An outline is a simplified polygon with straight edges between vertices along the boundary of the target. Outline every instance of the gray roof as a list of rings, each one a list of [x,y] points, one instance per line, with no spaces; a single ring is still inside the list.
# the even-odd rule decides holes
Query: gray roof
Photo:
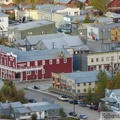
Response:
[[[45,45],[47,49],[52,49],[52,45],[54,42],[55,46],[53,47],[58,48],[64,48],[62,47],[67,48],[73,48],[78,49],[82,47],[84,50],[89,50],[89,48],[85,45],[83,43],[81,39],[77,36],[73,36],[62,33],[54,33],[56,34],[52,34],[40,35],[28,36],[26,37],[27,41],[28,41],[27,44],[34,45],[35,45],[39,42],[41,42]],[[26,40],[18,40],[20,41],[15,41],[16,44],[22,45],[26,45],[26,41]]]
[[[68,3],[72,0],[54,0],[54,2],[58,2],[67,4]],[[85,0],[79,0],[77,1],[83,2],[87,1]]]
[[[100,24],[96,25],[92,25],[92,26],[96,27],[100,29],[108,29],[118,27],[120,26],[120,23],[109,23],[107,24],[108,23],[101,25]]]
[[[22,103],[18,102],[10,102],[10,104],[12,107],[13,108],[24,107],[24,105]]]
[[[27,61],[42,60],[54,59],[59,58],[60,58],[60,54],[62,50],[64,55],[64,56],[70,58],[68,57],[72,57],[72,55],[64,49],[49,49],[51,50],[45,49],[47,50],[42,50],[28,51],[24,51],[18,52],[16,53],[17,57],[17,60],[18,62]]]
[[[112,92],[118,97],[120,97],[120,89],[112,89]]]
[[[100,100],[107,102],[117,102],[115,98],[103,98]]]
[[[8,103],[0,103],[1,107],[4,109],[8,109],[10,106],[10,104]]]
[[[99,17],[101,18],[97,18],[98,22],[104,23],[108,23],[113,22],[113,19],[109,17]]]
[[[51,103],[47,102],[38,102],[36,103],[28,103],[24,104],[25,107],[29,107],[36,106],[49,105]]]
[[[31,112],[28,108],[24,107],[19,107],[21,108],[16,108],[17,112],[21,113],[19,114],[26,113],[30,113]]]
[[[99,72],[99,70],[94,70],[96,71],[78,71],[71,73],[66,73],[65,75],[70,78],[74,79],[76,83],[90,82],[94,82],[97,81],[97,76]],[[111,75],[108,71],[105,70],[106,73],[109,78]]]
[[[64,57],[68,57],[68,58],[73,56],[70,54],[69,53],[67,50],[63,49],[55,49],[47,50],[49,49],[44,50],[40,50],[28,51],[22,51],[15,49],[11,50],[13,49],[8,47],[3,46],[5,47],[2,46],[2,51],[7,52],[5,53],[10,53],[11,52],[15,54],[16,56],[17,54],[17,60],[18,62],[27,61],[41,60],[45,60],[52,59],[60,58],[61,50],[63,53]]]
[[[10,16],[4,13],[0,12],[0,17],[7,17]]]
[[[57,104],[52,104],[48,105],[36,106],[29,107],[31,111],[35,112],[39,112],[49,110],[60,109],[61,107]]]
[[[29,29],[34,28],[35,28],[47,25],[55,23],[55,22],[43,19],[41,20],[39,20],[31,22],[25,23],[21,23],[21,24],[9,27],[8,28],[8,29],[13,30],[19,30],[20,31]]]

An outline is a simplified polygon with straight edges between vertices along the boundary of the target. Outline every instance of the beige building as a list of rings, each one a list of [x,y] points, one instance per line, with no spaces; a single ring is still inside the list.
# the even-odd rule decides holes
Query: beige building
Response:
[[[97,70],[95,71],[80,71],[69,73],[59,73],[61,74],[52,73],[52,88],[57,90],[66,92],[79,97],[80,98],[86,95],[87,92],[88,94],[88,87],[89,89],[89,86],[94,94],[95,89],[95,85],[97,84],[95,84],[97,80],[97,76],[99,72],[99,69],[97,72]]]

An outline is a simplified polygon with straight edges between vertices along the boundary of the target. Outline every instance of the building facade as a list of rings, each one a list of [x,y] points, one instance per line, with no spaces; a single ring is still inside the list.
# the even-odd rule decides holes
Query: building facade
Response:
[[[16,40],[23,39],[27,36],[33,35],[37,35],[48,34],[56,33],[56,31],[55,22],[47,20],[39,20],[35,21],[26,23],[22,23],[18,25],[12,26],[8,28],[8,38],[9,42],[12,42]]]
[[[98,52],[88,53],[81,56],[81,61],[80,59],[81,63],[80,61],[81,65],[81,69],[83,70],[87,70],[89,71],[96,70],[105,69],[112,72],[114,71],[115,72],[119,69],[120,65],[120,51],[118,50],[114,51],[102,52]]]
[[[58,93],[60,91],[62,91],[64,95],[66,93],[70,94],[69,93],[73,95],[74,96],[78,96],[80,98],[85,96],[88,92],[89,86],[91,89],[92,93],[94,93],[95,89],[96,82],[97,80],[97,76],[99,72],[100,71],[75,71],[77,72],[65,73],[59,73],[61,74],[52,73],[52,78],[51,82],[52,84],[52,88],[57,91],[58,89]]]
[[[110,31],[110,38],[111,42],[120,42],[120,27],[114,27],[116,28],[111,28]]]
[[[39,80],[47,78],[51,78],[51,72],[61,73],[62,72],[72,72],[72,55],[69,54],[66,50],[62,49],[43,50],[29,51],[22,51],[6,47],[2,46],[0,46],[1,50],[0,51],[0,75],[1,79],[6,79],[15,80],[17,79],[21,81],[26,80]]]

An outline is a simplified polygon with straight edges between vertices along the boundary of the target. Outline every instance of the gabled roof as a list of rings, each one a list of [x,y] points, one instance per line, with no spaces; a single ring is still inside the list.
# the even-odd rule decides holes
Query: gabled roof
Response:
[[[65,73],[65,75],[69,78],[73,78],[71,79],[75,80],[75,83],[79,83],[88,82],[93,82],[97,81],[97,76],[99,72],[99,70],[94,70],[96,71],[78,71],[70,73]],[[105,71],[108,77],[111,77],[111,75],[106,69]],[[61,74],[62,74],[62,73],[61,72]]]
[[[18,102],[10,102],[11,107],[13,108],[24,107],[24,105],[22,103]]]
[[[50,110],[58,109],[62,108],[57,104],[49,104],[49,105],[35,106],[29,107],[29,109],[33,112],[38,112]]]
[[[20,108],[16,108],[17,112],[21,114],[26,113],[30,113],[31,112],[28,108],[24,107],[18,107]]]
[[[120,89],[112,89],[112,92],[118,97],[120,97]]]
[[[1,12],[0,13],[0,17],[7,17],[10,16]]]

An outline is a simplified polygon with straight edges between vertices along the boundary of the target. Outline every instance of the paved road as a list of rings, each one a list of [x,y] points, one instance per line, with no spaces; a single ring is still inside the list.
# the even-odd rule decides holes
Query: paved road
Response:
[[[65,111],[67,114],[72,111],[73,111],[74,107],[73,105],[68,103],[69,102],[64,102],[57,100],[57,98],[50,95],[47,95],[42,93],[29,90],[25,90],[26,95],[24,96],[28,98],[33,98],[37,101],[42,101],[42,97],[48,97],[53,100],[55,100],[53,101],[63,107]],[[88,116],[88,120],[95,120],[99,117],[99,113],[97,111],[89,110],[89,108],[85,107],[81,107],[77,105],[75,105],[75,110],[77,114],[78,115],[82,114],[82,113],[87,115]],[[41,82],[37,82],[31,83],[25,84],[27,83],[16,83],[17,88],[19,89],[23,88],[27,86],[32,86],[37,85],[48,84],[51,82],[47,81],[43,82],[43,81]]]

